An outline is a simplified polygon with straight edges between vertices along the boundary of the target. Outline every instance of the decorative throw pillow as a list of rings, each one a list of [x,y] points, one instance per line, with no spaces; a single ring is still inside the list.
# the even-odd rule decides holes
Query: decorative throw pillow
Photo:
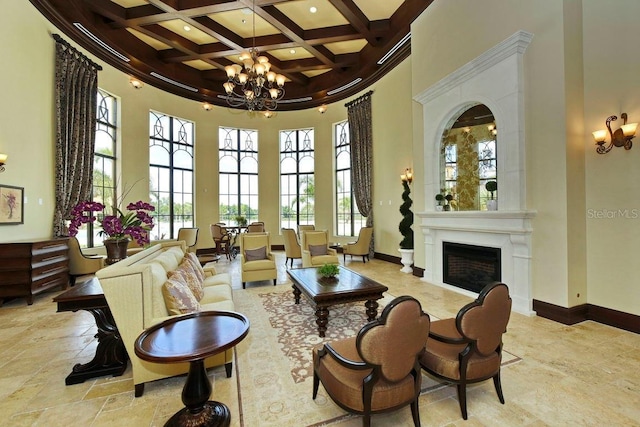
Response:
[[[189,262],[186,258],[179,266],[177,270],[168,273],[168,277],[170,278],[176,275],[180,275],[182,279],[181,281],[185,283],[189,288],[197,301],[200,301],[204,295],[203,287],[202,286],[202,282],[195,271],[190,261]]]
[[[245,252],[245,256],[247,261],[251,261],[262,260],[267,259],[266,245],[262,247],[254,249],[246,249]]]
[[[325,245],[308,245],[309,251],[311,255],[312,256],[316,256],[327,255],[327,246]]]
[[[205,274],[204,270],[197,257],[194,253],[185,253],[185,259],[189,260],[194,270],[198,276],[201,281],[204,281],[205,275]]]
[[[166,307],[170,315],[176,315],[190,313],[200,311],[201,309],[200,305],[187,285],[179,279],[181,275],[174,275],[165,282],[162,287],[162,292]]]

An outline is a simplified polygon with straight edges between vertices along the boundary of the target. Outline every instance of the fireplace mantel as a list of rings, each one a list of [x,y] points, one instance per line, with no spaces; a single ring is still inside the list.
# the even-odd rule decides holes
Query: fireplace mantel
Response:
[[[421,219],[419,226],[424,236],[426,262],[423,280],[471,296],[478,295],[443,283],[443,257],[442,242],[449,242],[497,248],[501,249],[502,280],[509,288],[513,303],[513,310],[521,314],[530,315],[535,314],[532,309],[531,272],[531,247],[532,219],[536,216],[536,211],[471,211],[457,212],[422,212],[415,215]]]
[[[512,35],[445,77],[413,98],[423,105],[424,163],[424,212],[416,214],[421,220],[419,225],[424,235],[425,255],[424,280],[463,293],[474,295],[469,292],[443,283],[443,241],[496,248],[501,248],[502,281],[509,286],[513,311],[529,315],[535,314],[532,309],[531,248],[532,221],[536,212],[527,210],[525,106],[524,54],[534,35],[524,31],[518,31]],[[471,106],[484,103],[492,112],[499,131],[496,141],[498,193],[498,211],[436,211],[434,197],[442,188],[441,179],[445,172],[441,168],[442,135],[452,119]]]

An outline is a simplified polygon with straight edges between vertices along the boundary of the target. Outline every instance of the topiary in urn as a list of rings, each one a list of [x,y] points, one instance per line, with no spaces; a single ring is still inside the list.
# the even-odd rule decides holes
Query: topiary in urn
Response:
[[[402,194],[403,203],[401,205],[399,210],[403,217],[399,225],[399,230],[403,237],[402,241],[400,243],[400,249],[414,249],[414,239],[412,227],[414,219],[414,215],[411,210],[412,200],[410,197],[410,188],[407,181],[403,179],[403,188],[404,190]]]

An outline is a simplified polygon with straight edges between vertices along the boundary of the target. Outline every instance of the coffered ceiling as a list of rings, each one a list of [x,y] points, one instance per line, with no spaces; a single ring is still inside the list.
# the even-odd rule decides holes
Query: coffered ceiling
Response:
[[[338,101],[367,88],[410,54],[410,25],[434,0],[30,0],[33,5],[68,37],[107,63],[144,82],[181,96],[216,105],[226,106],[223,84],[226,80],[225,66],[240,62],[238,54],[253,47],[269,58],[273,70],[286,77],[285,96],[278,106],[278,110],[298,110]]]

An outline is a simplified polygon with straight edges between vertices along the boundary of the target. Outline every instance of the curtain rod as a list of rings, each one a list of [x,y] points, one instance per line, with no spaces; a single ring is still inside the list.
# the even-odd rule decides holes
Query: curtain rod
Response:
[[[371,95],[375,91],[371,90],[370,91],[361,96],[360,97],[345,104],[345,107],[349,108],[350,106],[355,104],[363,100]]]
[[[70,43],[65,40],[55,32],[52,36],[56,42],[61,44],[65,46],[69,50],[80,57],[83,60],[87,62],[92,66],[101,72],[102,68],[99,64],[94,62],[81,52],[77,50],[77,49],[70,45]]]

